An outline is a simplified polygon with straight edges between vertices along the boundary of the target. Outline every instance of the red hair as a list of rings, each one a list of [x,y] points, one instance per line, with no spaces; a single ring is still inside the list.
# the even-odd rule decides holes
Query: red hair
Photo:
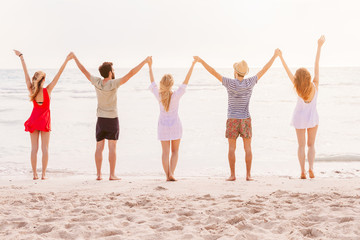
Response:
[[[309,72],[306,68],[298,68],[296,72],[294,78],[294,86],[298,95],[305,101],[308,101],[311,93],[312,92],[311,81],[311,76]]]

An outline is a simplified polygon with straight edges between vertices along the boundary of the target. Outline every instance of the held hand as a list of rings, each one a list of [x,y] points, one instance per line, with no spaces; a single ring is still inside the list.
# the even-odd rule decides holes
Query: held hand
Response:
[[[200,62],[201,60],[202,59],[198,56],[193,56],[195,62]]]
[[[279,48],[277,48],[276,50],[275,48],[274,56],[276,57],[281,56],[281,52]]]
[[[152,68],[152,56],[149,56],[149,58],[148,56],[146,60],[150,68],[151,66]]]
[[[14,49],[15,50],[13,50],[18,57],[19,57],[23,54],[19,51]]]
[[[66,60],[67,62],[71,60],[72,59],[74,59],[74,55],[73,52],[71,52],[67,55]]]
[[[324,44],[325,40],[325,36],[323,34],[318,40],[318,46],[320,47]]]
[[[75,56],[74,52],[70,52],[68,56],[69,57],[71,58],[69,59],[74,59],[75,61],[76,57],[76,54]]]

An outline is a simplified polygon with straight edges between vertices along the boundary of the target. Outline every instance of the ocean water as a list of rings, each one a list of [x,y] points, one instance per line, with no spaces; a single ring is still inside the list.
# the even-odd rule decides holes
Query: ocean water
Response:
[[[347,177],[360,176],[360,68],[321,68],[318,107],[320,122],[316,143],[315,173],[319,177]],[[193,73],[187,91],[181,100],[179,112],[183,127],[183,137],[181,141],[179,161],[176,172],[177,177],[206,176],[226,177],[229,173],[227,154],[227,140],[225,136],[225,125],[227,117],[227,94],[225,88],[213,77],[202,68],[196,68]],[[76,176],[93,177],[95,170],[94,153],[96,142],[95,138],[96,108],[97,102],[94,88],[78,69],[66,69],[51,96],[52,130],[50,140],[50,155],[48,169],[49,177]],[[255,86],[250,104],[253,128],[253,161],[252,172],[253,176],[273,175],[298,177],[300,172],[297,157],[297,143],[295,131],[289,124],[297,98],[296,94],[283,68],[272,68]],[[127,83],[118,89],[118,107],[120,126],[120,137],[117,147],[117,162],[116,171],[119,176],[159,177],[163,175],[161,160],[161,146],[157,138],[157,121],[159,113],[159,105],[148,89],[150,83],[147,65]],[[28,101],[28,95],[22,70],[0,70],[0,179],[15,176],[27,178],[31,177],[30,152],[30,138],[23,125],[32,112],[32,103]],[[184,79],[188,69],[153,69],[157,83],[163,74],[169,73],[173,74],[177,87]],[[244,152],[241,139],[238,139],[236,174],[242,178],[245,174]],[[42,69],[47,73],[46,84],[50,82],[58,69]],[[103,174],[108,174],[107,150],[104,150]],[[217,69],[224,76],[233,77],[232,69]],[[129,69],[116,69],[117,77],[124,75]],[[41,168],[41,151],[39,151],[37,168]],[[259,69],[251,69],[250,75],[256,74]],[[90,69],[92,74],[99,75],[96,69]],[[31,77],[35,71],[40,69],[29,69]]]

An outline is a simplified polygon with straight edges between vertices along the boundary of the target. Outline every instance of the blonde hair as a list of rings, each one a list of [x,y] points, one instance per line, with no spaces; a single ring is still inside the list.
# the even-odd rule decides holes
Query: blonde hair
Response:
[[[298,95],[305,101],[308,101],[311,93],[312,92],[311,81],[311,76],[309,72],[306,68],[298,68],[296,72],[294,78],[294,86]]]
[[[46,74],[45,73],[41,71],[37,71],[34,75],[32,79],[31,88],[31,94],[29,95],[30,99],[30,101],[33,101],[36,97],[38,94],[40,90],[42,82],[46,79],[45,78]]]
[[[159,93],[160,93],[161,102],[163,105],[166,112],[170,111],[169,110],[172,93],[171,89],[174,83],[174,81],[172,75],[168,74],[165,74],[162,78],[160,82],[160,89]]]

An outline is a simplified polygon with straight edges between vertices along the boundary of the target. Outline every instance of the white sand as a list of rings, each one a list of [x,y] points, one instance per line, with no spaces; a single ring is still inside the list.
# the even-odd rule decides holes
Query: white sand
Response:
[[[166,182],[160,179],[125,178],[120,182],[101,181],[67,178],[63,179],[55,178],[46,181],[0,180],[0,239],[206,239],[360,239],[360,179],[325,179],[306,180],[272,177],[260,178],[253,182],[246,182],[242,179],[232,182],[226,182],[221,178],[188,178],[175,182]]]

